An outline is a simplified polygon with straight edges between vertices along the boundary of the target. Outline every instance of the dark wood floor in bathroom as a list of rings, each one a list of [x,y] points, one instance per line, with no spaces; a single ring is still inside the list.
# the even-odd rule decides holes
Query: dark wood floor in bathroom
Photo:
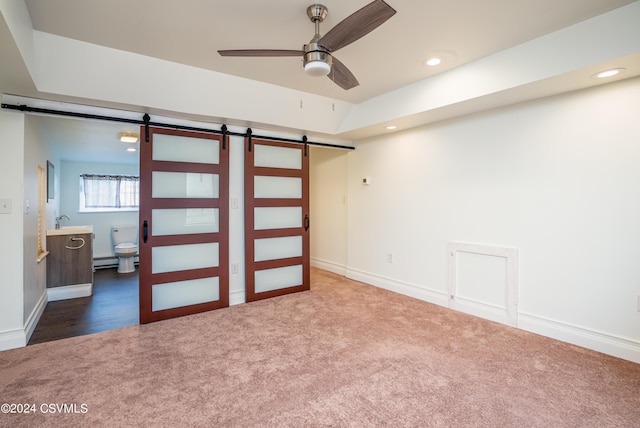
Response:
[[[94,278],[93,296],[52,302],[48,303],[29,341],[28,345],[110,330],[139,323],[138,282],[138,272],[126,274],[118,274],[115,268],[97,269]]]

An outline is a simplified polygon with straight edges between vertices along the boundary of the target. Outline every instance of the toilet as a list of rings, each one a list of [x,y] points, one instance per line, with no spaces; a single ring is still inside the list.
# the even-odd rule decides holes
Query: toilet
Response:
[[[116,226],[112,227],[112,235],[114,246],[114,251],[119,260],[117,272],[120,273],[130,273],[135,271],[134,260],[135,256],[138,254],[137,235],[137,225],[125,225],[123,226]]]

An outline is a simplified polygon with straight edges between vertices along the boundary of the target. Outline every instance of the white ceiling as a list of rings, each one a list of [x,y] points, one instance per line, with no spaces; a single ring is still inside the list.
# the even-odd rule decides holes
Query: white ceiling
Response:
[[[299,49],[313,37],[314,27],[305,14],[311,1],[293,0],[180,0],[24,0],[34,30],[120,50],[268,83],[355,104],[364,103],[414,83],[454,71],[462,66],[639,0],[386,0],[398,13],[372,32],[334,54],[359,78],[360,86],[345,92],[328,79],[309,77],[303,73],[299,58],[235,58],[218,56],[218,49]],[[62,150],[64,159],[89,161],[136,162],[113,136],[128,127],[119,124],[41,117],[38,122],[47,138]],[[24,67],[20,67],[19,52],[10,42],[12,35],[0,21],[0,89],[1,93],[64,101],[65,95],[38,92]],[[526,85],[519,88],[520,101],[596,84],[595,79],[578,83],[573,75],[563,75],[543,86]],[[349,15],[367,4],[371,0],[322,0],[330,12],[320,27],[323,34]],[[423,118],[414,115],[401,118],[396,122],[407,127],[419,125]],[[440,55],[445,63],[435,67],[424,67],[421,61],[433,55]],[[635,67],[626,77],[640,74],[637,56],[629,59]],[[110,107],[105,100],[82,100],[87,104]],[[467,112],[478,111],[477,106],[467,103]],[[349,138],[371,134],[353,134]]]
[[[265,82],[356,103],[372,98],[446,70],[511,47],[629,3],[634,0],[386,0],[398,12],[391,19],[363,38],[338,51],[335,56],[347,66],[359,80],[360,86],[345,92],[327,78],[315,78],[304,75],[300,58],[239,58],[221,57],[216,51],[222,49],[299,49],[313,37],[315,27],[306,14],[306,8],[314,2],[307,0],[179,0],[26,0],[34,29],[95,44]],[[323,34],[371,0],[321,0],[330,12],[320,27]],[[424,67],[421,61],[433,54],[443,54],[446,63],[433,68]]]

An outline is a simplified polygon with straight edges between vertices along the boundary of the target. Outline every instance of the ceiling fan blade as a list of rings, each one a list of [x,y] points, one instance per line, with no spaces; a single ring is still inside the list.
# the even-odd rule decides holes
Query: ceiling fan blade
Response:
[[[305,52],[301,50],[287,50],[265,49],[245,49],[243,50],[219,50],[218,53],[222,56],[249,57],[279,57],[298,56],[302,56]]]
[[[345,90],[348,90],[359,85],[358,81],[348,68],[341,62],[337,58],[333,57],[333,62],[332,69],[328,76],[332,80],[339,86]]]
[[[375,0],[354,13],[339,23],[321,38],[318,43],[333,52],[355,41],[364,36],[385,22],[395,14],[395,10],[382,0]]]

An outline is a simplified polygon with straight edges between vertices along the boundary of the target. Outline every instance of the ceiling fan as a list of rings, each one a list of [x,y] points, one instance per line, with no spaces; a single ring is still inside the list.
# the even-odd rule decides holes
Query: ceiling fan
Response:
[[[312,76],[327,76],[339,86],[347,90],[359,85],[357,79],[345,65],[333,56],[333,52],[348,45],[364,36],[385,22],[397,12],[382,0],[375,0],[357,11],[339,23],[323,36],[320,35],[319,27],[321,22],[327,17],[328,9],[322,4],[313,4],[307,8],[307,15],[315,25],[315,34],[309,43],[304,45],[302,50],[253,49],[233,50],[219,50],[218,53],[222,56],[249,57],[278,57],[299,56],[303,57],[304,72]]]

